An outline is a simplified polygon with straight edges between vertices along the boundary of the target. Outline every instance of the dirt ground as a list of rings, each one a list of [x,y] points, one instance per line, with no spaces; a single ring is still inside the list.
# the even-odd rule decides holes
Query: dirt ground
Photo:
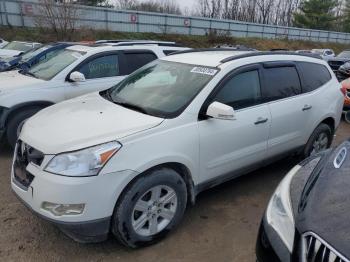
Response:
[[[134,261],[139,262],[158,261],[202,261],[255,261],[255,241],[260,220],[271,194],[281,179],[292,166],[296,164],[296,159],[289,158],[202,193],[198,197],[196,205],[187,209],[185,216],[179,227],[160,243],[153,246],[138,250],[131,250],[123,247],[111,237],[108,241],[97,244],[79,244],[74,242],[50,224],[36,217],[19,202],[11,191],[10,186],[10,177],[11,153],[9,148],[0,144],[0,261]],[[339,143],[350,136],[350,125],[343,122],[338,130],[335,145]]]

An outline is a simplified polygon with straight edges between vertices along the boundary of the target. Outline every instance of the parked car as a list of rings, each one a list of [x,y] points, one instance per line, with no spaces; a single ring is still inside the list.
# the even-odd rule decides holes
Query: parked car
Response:
[[[16,147],[11,181],[14,192],[34,213],[55,224],[75,240],[86,242],[105,240],[111,231],[124,245],[134,248],[154,243],[163,237],[180,222],[188,203],[194,203],[196,195],[203,190],[253,170],[292,152],[296,152],[304,156],[312,155],[330,146],[342,113],[343,99],[339,83],[325,61],[302,55],[268,52],[220,51],[214,49],[210,51],[190,50],[153,61],[135,72],[114,87],[60,103],[39,112],[25,123]]]
[[[350,62],[350,50],[346,50],[342,52],[335,57],[328,60],[328,62],[330,66],[335,73],[337,73],[337,72],[341,66],[348,62]]]
[[[311,51],[316,54],[320,55],[324,60],[328,61],[328,60],[333,58],[334,56],[335,58],[335,52],[331,49],[312,49]]]
[[[110,45],[88,46],[77,45],[69,47],[54,54],[48,59],[32,67],[28,70],[13,71],[0,73],[0,136],[6,133],[6,138],[10,145],[14,146],[22,125],[25,120],[43,108],[58,102],[91,92],[104,90],[109,88],[119,82],[127,75],[144,65],[160,57],[165,56],[166,52],[174,47],[150,45],[114,46]],[[177,48],[178,51],[185,48]]]
[[[27,70],[34,65],[38,63],[46,60],[50,58],[54,55],[59,51],[69,46],[76,45],[78,43],[61,42],[53,43],[42,46],[28,52],[20,56],[3,58],[2,60],[0,57],[0,72],[13,70],[16,69],[23,70]]]
[[[8,43],[8,42],[3,39],[0,38],[0,49]]]
[[[0,49],[0,57],[2,58],[9,57],[13,57],[18,56],[37,48],[38,47],[42,45],[39,43],[27,42],[13,41],[8,43]]]
[[[260,228],[256,249],[257,261],[262,262],[267,262],[281,261],[285,262],[294,261],[322,261],[343,262],[350,261],[349,222],[349,211],[348,204],[350,179],[349,175],[350,161],[350,142],[346,141],[334,150],[329,150],[312,156],[293,168],[278,186],[269,203]]]
[[[240,51],[259,51],[255,49],[244,45],[238,45],[224,44],[220,44],[222,45],[218,45],[213,48],[229,49]]]
[[[343,95],[344,95],[344,104],[343,111],[344,117],[346,122],[350,124],[350,78],[347,78],[341,82]]]
[[[313,54],[312,50],[296,50],[295,52],[299,54]]]

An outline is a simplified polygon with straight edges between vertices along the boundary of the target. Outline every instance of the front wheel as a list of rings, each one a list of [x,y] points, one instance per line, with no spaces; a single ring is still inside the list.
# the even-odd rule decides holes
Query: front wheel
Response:
[[[161,168],[153,171],[140,177],[130,186],[125,190],[117,204],[113,215],[112,230],[113,234],[117,237],[120,242],[129,247],[134,248],[145,246],[155,243],[161,239],[180,222],[185,210],[187,202],[187,195],[186,184],[180,175],[174,170],[167,168]]]
[[[310,137],[304,149],[303,156],[305,158],[309,157],[329,148],[331,146],[333,137],[331,128],[326,124],[320,124],[314,131]]]

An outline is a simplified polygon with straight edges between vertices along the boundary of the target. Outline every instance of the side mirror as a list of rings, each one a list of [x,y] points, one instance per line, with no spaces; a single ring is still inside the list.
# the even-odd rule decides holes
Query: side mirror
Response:
[[[213,118],[217,119],[228,120],[234,120],[235,118],[235,113],[233,108],[222,103],[217,102],[213,102],[208,107],[206,115]]]
[[[69,80],[71,80],[73,82],[84,82],[86,80],[84,74],[81,73],[77,71],[72,72],[69,76]]]

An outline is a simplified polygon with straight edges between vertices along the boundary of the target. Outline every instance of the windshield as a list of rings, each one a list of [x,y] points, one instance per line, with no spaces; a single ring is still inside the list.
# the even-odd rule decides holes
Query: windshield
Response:
[[[18,42],[14,41],[15,42],[11,42],[4,46],[3,49],[12,50],[21,51],[25,52],[31,50],[33,47],[33,45],[29,43]]]
[[[80,52],[72,50],[66,49],[65,49],[58,52],[51,57],[51,58],[33,66],[27,73],[35,77],[45,80],[49,80],[51,79],[68,66],[70,65],[82,56],[86,54],[85,52]]]
[[[340,53],[337,57],[344,58],[350,58],[350,51],[344,51]]]
[[[109,98],[114,102],[123,106],[140,111],[144,113],[166,118],[175,117],[184,110],[191,101],[204,87],[213,77],[217,73],[218,69],[204,67],[157,60],[148,64],[135,72],[120,83],[108,91]]]
[[[20,60],[24,61],[27,61],[33,57],[48,49],[52,47],[51,45],[45,45],[47,46],[40,47],[33,50],[23,55],[22,54],[22,59]]]

